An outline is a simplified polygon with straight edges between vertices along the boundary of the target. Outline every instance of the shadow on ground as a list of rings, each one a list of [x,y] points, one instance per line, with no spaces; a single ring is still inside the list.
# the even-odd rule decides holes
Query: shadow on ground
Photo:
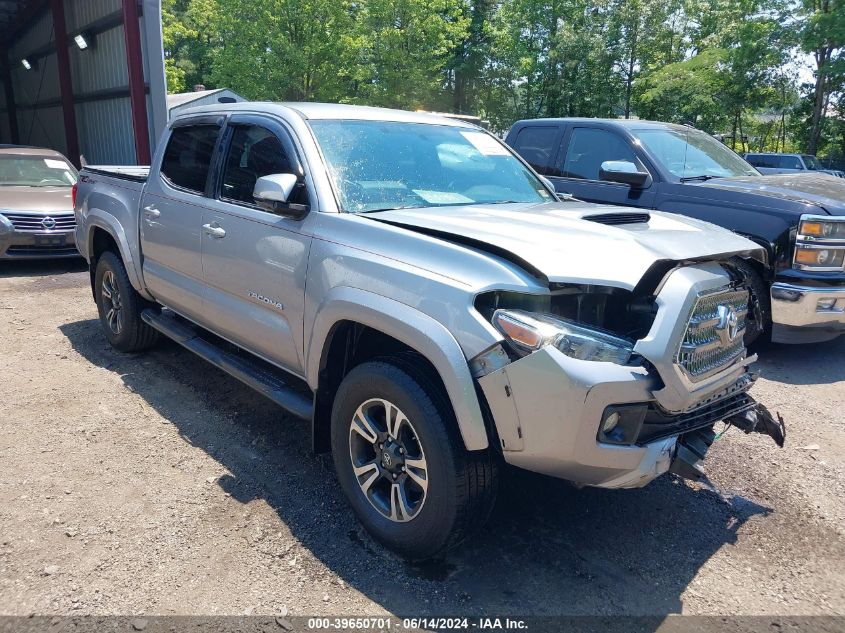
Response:
[[[21,260],[0,260],[0,278],[21,277],[41,277],[57,275],[67,273],[79,273],[87,270],[87,262],[81,257],[63,259]]]
[[[835,340],[823,343],[799,345],[789,345],[766,343],[754,350],[760,357],[759,367],[763,376],[770,381],[796,385],[828,384],[845,381],[845,335]]]
[[[540,615],[619,614],[661,615],[681,611],[680,595],[704,563],[720,548],[737,540],[737,532],[748,519],[771,511],[744,498],[725,499],[708,490],[697,490],[666,476],[644,489],[628,491],[577,490],[561,482],[523,472],[508,472],[496,509],[487,527],[441,563],[414,566],[397,559],[373,542],[358,526],[337,487],[330,458],[311,456],[308,424],[285,417],[280,410],[219,370],[204,364],[172,343],[141,356],[122,355],[107,346],[95,319],[60,326],[76,350],[91,362],[119,374],[126,385],[169,420],[187,441],[205,451],[231,473],[218,483],[239,502],[264,499],[305,546],[341,579],[393,613],[400,616],[476,614]],[[177,381],[196,392],[196,399],[175,398],[160,388],[162,381]],[[199,401],[226,415],[201,417],[196,414]]]

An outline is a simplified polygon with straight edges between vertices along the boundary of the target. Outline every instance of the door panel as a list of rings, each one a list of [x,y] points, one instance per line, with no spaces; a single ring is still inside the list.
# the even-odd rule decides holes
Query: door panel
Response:
[[[202,269],[205,286],[205,319],[216,333],[297,374],[302,374],[303,326],[306,270],[311,239],[309,216],[300,222],[263,210],[256,205],[251,195],[256,179],[267,174],[286,173],[302,174],[302,168],[289,137],[281,124],[255,115],[235,115],[227,128],[213,209],[204,214],[202,222]],[[294,190],[290,202],[307,203],[307,192],[303,185]]]
[[[226,232],[223,238],[207,230],[202,231],[203,269],[205,284],[205,318],[215,332],[270,360],[298,373],[303,369],[299,352],[302,348],[302,318],[304,299],[304,285],[310,236],[302,234],[300,223],[250,209],[238,208],[227,203],[218,203],[220,211],[207,213],[203,219],[203,225]]]
[[[141,219],[141,236],[144,280],[151,294],[162,303],[188,316],[197,316],[201,313],[203,285],[202,273],[200,228],[202,223],[203,207],[190,203],[179,197],[171,197],[154,194],[145,194],[142,200]],[[156,217],[150,211],[159,213]]]
[[[205,196],[211,162],[220,131],[220,124],[198,121],[176,127],[172,130],[160,166],[154,165],[141,202],[140,217],[140,234],[143,256],[143,270],[145,282],[152,295],[162,303],[198,321],[202,311],[203,281],[201,255],[201,229],[203,213],[208,200]]]

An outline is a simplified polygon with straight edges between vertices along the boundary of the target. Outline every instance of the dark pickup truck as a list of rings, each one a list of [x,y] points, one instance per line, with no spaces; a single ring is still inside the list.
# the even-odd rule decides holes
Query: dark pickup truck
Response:
[[[755,168],[710,135],[687,126],[637,120],[613,120],[568,118],[517,121],[508,133],[506,142],[552,183],[559,194],[569,194],[581,200],[672,212],[711,222],[750,238],[767,249],[769,264],[745,271],[752,277],[752,306],[746,338],[747,344],[769,329],[774,343],[803,343],[828,341],[845,332],[845,180],[828,175],[794,174],[761,175]],[[629,221],[649,222],[647,212]]]

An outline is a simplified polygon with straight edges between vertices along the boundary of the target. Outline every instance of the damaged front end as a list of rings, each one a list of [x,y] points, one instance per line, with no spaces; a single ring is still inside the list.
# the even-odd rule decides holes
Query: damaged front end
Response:
[[[682,434],[678,438],[675,452],[669,471],[684,478],[696,481],[706,477],[702,463],[710,446],[724,431],[717,435],[712,425]],[[751,397],[744,394],[748,401],[747,406],[736,412],[723,418],[726,428],[735,427],[747,433],[760,433],[770,436],[779,447],[783,448],[785,440],[785,422],[779,414],[775,417],[765,406],[754,401]]]
[[[715,437],[713,425],[721,420],[748,432],[768,433],[782,447],[785,427],[747,393],[756,378],[742,340],[748,308],[748,294],[742,276],[727,264],[703,263],[673,269],[632,290],[553,283],[549,296],[510,296],[504,292],[481,295],[475,305],[504,336],[503,342],[470,362],[495,423],[505,460],[513,465],[587,485],[614,488],[640,487],[668,470],[695,480],[703,475],[701,460]]]

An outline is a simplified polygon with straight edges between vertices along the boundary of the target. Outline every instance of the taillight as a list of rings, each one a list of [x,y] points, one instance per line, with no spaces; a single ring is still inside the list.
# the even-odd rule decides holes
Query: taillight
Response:
[[[72,202],[74,209],[76,208],[77,192],[77,187],[78,187],[76,183],[75,182],[72,186],[72,192],[71,190],[72,198]]]

